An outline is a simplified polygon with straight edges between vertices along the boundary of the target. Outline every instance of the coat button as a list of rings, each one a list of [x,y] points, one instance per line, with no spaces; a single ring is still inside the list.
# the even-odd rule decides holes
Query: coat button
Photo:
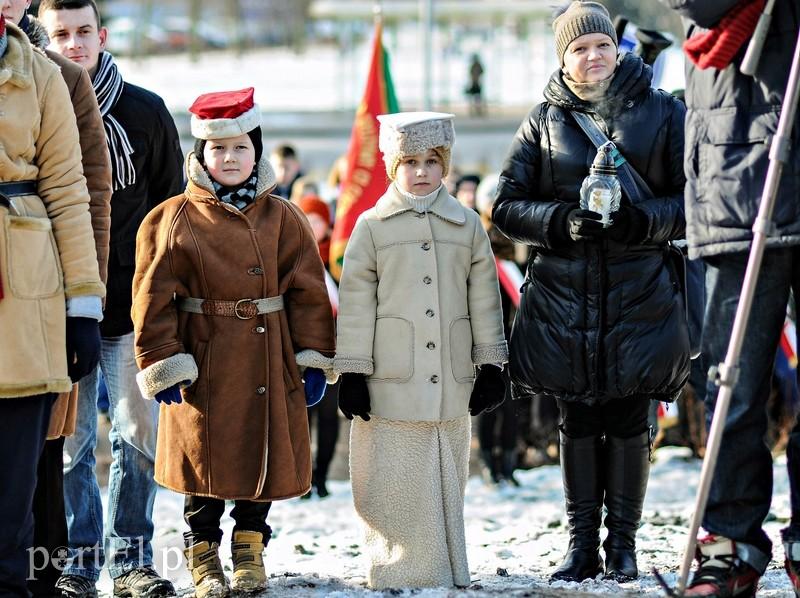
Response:
[[[435,313],[432,309],[429,309],[425,312],[426,316],[427,316],[431,318],[434,317]]]
[[[252,332],[255,334],[261,334],[265,333],[265,327],[261,326],[258,326],[254,328],[253,327]]]
[[[256,389],[256,393],[259,395],[264,395],[266,392],[266,387],[262,386],[260,386]]]
[[[422,243],[421,248],[426,251],[428,251],[430,248],[430,243],[426,241]]]
[[[438,375],[432,375],[430,378],[430,382],[435,384],[438,383],[439,379]]]
[[[426,347],[430,350],[436,349],[435,348],[436,346],[434,342],[431,341],[427,343]]]
[[[262,268],[258,267],[254,267],[249,269],[247,271],[249,275],[261,275],[264,273]]]
[[[427,285],[430,285],[432,281],[431,277],[429,276],[425,276],[423,279],[423,283]]]

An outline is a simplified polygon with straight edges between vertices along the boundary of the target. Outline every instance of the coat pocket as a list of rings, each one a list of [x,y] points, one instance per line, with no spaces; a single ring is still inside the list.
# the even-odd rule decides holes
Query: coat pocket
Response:
[[[470,382],[474,380],[475,376],[475,369],[472,360],[472,353],[473,341],[470,320],[469,316],[462,316],[453,320],[450,325],[450,350],[451,366],[454,378],[456,382]]]
[[[375,336],[373,350],[374,372],[370,379],[399,382],[410,380],[413,375],[414,353],[414,328],[412,322],[403,318],[391,316],[386,316],[376,319]]]
[[[297,389],[298,385],[295,381],[295,379],[292,374],[286,361],[284,359],[282,367],[285,390],[287,395]]]
[[[63,291],[63,276],[51,222],[48,218],[29,217],[6,215],[3,228],[6,246],[8,287],[12,295],[20,299],[41,299],[55,296]]]
[[[191,353],[195,360],[198,370],[198,376],[194,383],[183,390],[183,394],[187,401],[191,403],[191,399],[197,396],[201,396],[206,389],[207,381],[209,377],[208,372],[208,364],[207,360],[208,354],[208,342],[203,341],[199,341],[195,343]],[[208,394],[206,390],[205,394]]]

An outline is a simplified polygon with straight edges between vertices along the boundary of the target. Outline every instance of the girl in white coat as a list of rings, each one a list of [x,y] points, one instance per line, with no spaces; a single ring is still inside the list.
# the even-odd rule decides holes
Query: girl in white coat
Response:
[[[500,374],[507,357],[497,276],[490,244],[477,213],[461,206],[440,183],[448,170],[454,134],[451,114],[429,113],[402,113],[381,116],[379,145],[392,183],[374,207],[360,216],[346,249],[341,280],[337,346],[334,368],[341,374],[340,409],[352,421],[350,445],[350,469],[356,511],[365,527],[369,586],[377,589],[402,587],[467,586],[470,580],[464,536],[463,505],[468,469],[471,414],[496,407],[504,398],[504,384]]]

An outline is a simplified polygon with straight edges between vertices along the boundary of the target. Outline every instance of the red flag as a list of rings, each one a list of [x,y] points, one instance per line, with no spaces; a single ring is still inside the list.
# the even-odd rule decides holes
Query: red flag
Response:
[[[511,300],[513,305],[518,308],[520,303],[520,289],[524,282],[524,278],[517,265],[511,260],[500,259],[495,256],[499,284],[502,291],[504,291]]]
[[[397,112],[398,108],[388,64],[388,56],[382,43],[382,24],[377,22],[375,29],[371,62],[364,95],[356,113],[347,154],[347,168],[341,187],[341,192],[337,202],[336,215],[332,236],[329,265],[331,272],[338,281],[340,276],[345,248],[359,215],[374,205],[387,189],[387,177],[383,160],[378,148],[379,125],[376,115]]]

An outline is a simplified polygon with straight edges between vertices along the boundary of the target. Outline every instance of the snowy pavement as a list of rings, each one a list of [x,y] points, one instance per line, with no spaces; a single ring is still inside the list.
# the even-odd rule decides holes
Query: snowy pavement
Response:
[[[687,449],[667,447],[657,450],[649,484],[642,525],[638,534],[638,561],[642,575],[636,582],[621,584],[600,579],[581,583],[547,582],[549,573],[559,564],[568,541],[563,508],[563,496],[559,467],[549,466],[516,473],[522,487],[498,489],[486,486],[477,476],[469,480],[466,499],[466,533],[472,584],[467,590],[435,589],[376,592],[366,590],[362,554],[362,536],[354,513],[349,482],[329,482],[331,496],[325,499],[276,501],[268,519],[274,531],[265,559],[271,584],[261,597],[369,597],[394,595],[427,598],[498,596],[659,596],[661,591],[650,571],[655,566],[674,584],[685,541],[685,531],[693,506],[700,461],[687,460]],[[191,594],[191,579],[180,556],[185,525],[182,519],[183,496],[161,489],[156,500],[154,552],[156,568],[173,580],[180,595]],[[778,536],[790,513],[784,456],[775,462],[775,493],[766,529],[775,544],[773,561],[762,581],[758,597],[793,597],[782,563],[783,553]],[[230,535],[233,521],[226,515],[223,521],[224,538],[221,552],[224,565],[230,575]],[[111,582],[104,571],[99,587],[103,594],[110,594]]]

